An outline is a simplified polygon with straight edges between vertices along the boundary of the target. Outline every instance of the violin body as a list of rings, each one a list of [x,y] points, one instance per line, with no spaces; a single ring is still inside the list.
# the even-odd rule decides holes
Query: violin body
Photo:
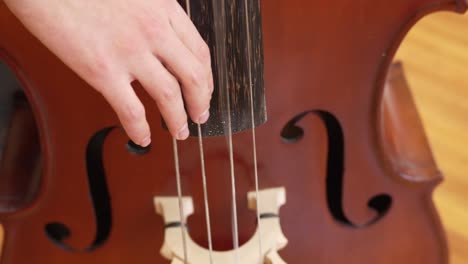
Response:
[[[279,213],[282,230],[289,244],[277,252],[286,263],[354,263],[405,263],[448,264],[446,238],[432,199],[432,192],[442,179],[434,163],[420,126],[400,68],[390,66],[395,52],[408,30],[422,17],[434,11],[445,10],[463,13],[467,7],[460,1],[420,0],[334,1],[270,0],[261,2],[266,106],[268,119],[256,128],[260,189],[284,187],[287,198]],[[164,219],[155,212],[153,201],[155,196],[175,196],[177,191],[171,137],[161,124],[160,114],[149,96],[140,88],[136,88],[146,107],[153,137],[152,147],[143,153],[133,150],[113,111],[103,98],[61,62],[24,28],[1,2],[0,7],[0,58],[13,69],[23,88],[31,111],[21,112],[27,125],[18,125],[20,131],[33,131],[29,125],[35,121],[38,133],[36,137],[14,132],[7,143],[25,155],[37,154],[37,145],[24,140],[35,138],[40,146],[40,158],[30,158],[29,167],[40,168],[33,178],[24,167],[25,158],[17,153],[0,167],[0,177],[7,187],[0,197],[17,197],[0,200],[0,220],[6,231],[0,264],[59,263],[140,263],[171,263],[158,252],[164,244]],[[204,145],[214,249],[220,251],[232,250],[229,163],[229,154],[224,136],[204,138]],[[180,168],[184,195],[192,197],[195,212],[187,221],[190,237],[206,249],[207,243],[200,161],[197,137],[179,144]],[[247,193],[254,190],[254,183],[251,134],[246,131],[233,134],[240,244],[247,242],[256,230],[256,214],[248,209]]]

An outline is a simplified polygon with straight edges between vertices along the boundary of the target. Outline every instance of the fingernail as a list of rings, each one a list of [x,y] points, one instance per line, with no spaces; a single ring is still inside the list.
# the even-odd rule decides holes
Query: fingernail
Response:
[[[208,108],[198,119],[198,121],[201,125],[202,124],[208,121],[210,115],[209,110]]]
[[[177,137],[178,140],[184,140],[189,137],[189,132],[188,125],[186,124],[181,128],[183,129],[180,129],[178,134]]]
[[[142,147],[146,147],[150,145],[151,141],[151,137],[149,135],[148,137],[144,139],[141,143],[141,145]]]

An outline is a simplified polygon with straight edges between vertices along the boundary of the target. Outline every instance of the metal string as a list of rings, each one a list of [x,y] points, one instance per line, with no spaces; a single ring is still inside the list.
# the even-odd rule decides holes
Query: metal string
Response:
[[[225,82],[226,92],[227,118],[229,151],[231,182],[233,226],[234,263],[239,263],[238,251],[239,247],[237,211],[236,190],[235,171],[233,149],[232,127],[230,103],[229,86]],[[256,135],[255,130],[255,125],[253,91],[251,56],[251,40],[248,11],[248,0],[244,0],[247,36],[247,46],[249,83],[250,93],[251,118],[252,128],[253,152],[254,163],[255,185],[256,197],[257,217],[258,227],[261,234],[260,219],[259,182],[257,160]],[[210,263],[213,264],[211,227],[210,220],[206,176],[201,125],[198,123],[198,134],[201,162],[205,208],[209,247],[210,259]],[[185,233],[185,226],[183,212],[182,196],[178,155],[177,142],[174,138],[174,149],[176,165],[176,172],[178,189],[179,203],[182,225],[182,235],[184,246],[184,263],[187,264],[187,247]],[[261,235],[259,235],[259,263],[261,263],[263,253]],[[224,18],[225,6],[224,0],[221,0],[221,17]],[[190,5],[190,0],[186,0],[187,13],[191,18]],[[213,0],[213,6],[216,6],[215,2],[219,0]],[[222,45],[219,41],[217,45]]]
[[[210,264],[214,264],[213,257],[213,247],[212,242],[211,223],[209,210],[209,206],[207,186],[207,181],[205,163],[203,143],[201,124],[197,124],[198,132],[198,139],[200,155],[201,167],[203,187],[204,199],[205,208],[205,212],[207,231]],[[188,16],[191,20],[191,7],[190,0],[186,0],[186,7]]]
[[[178,148],[177,141],[174,137],[173,140],[173,145],[174,157],[176,174],[177,188],[178,194],[179,210],[180,216],[183,246],[184,256],[184,264],[188,264],[188,253],[187,248],[186,231],[185,216],[184,218],[183,205],[182,190],[181,183],[180,168],[179,161]]]
[[[234,263],[237,264],[239,263],[238,248],[239,250],[239,240],[238,223],[236,194],[236,190],[235,171],[233,150],[232,129],[230,109],[230,102],[229,104],[230,97],[228,93],[227,97],[228,117],[228,129],[229,127],[228,138],[230,163],[231,183],[232,202],[233,220],[233,233],[234,255]],[[218,0],[213,0],[216,1]]]
[[[205,208],[206,219],[207,231],[209,250],[209,254],[210,264],[214,264],[213,257],[212,235],[211,233],[211,224],[209,210],[208,194],[207,189],[207,183],[205,167],[205,163],[203,147],[202,134],[201,127],[202,126],[198,125],[199,143],[200,154],[201,160],[202,175],[203,185],[204,198]]]
[[[232,220],[233,242],[234,248],[233,255],[235,264],[239,264],[239,257],[238,252],[239,246],[238,217],[237,212],[236,189],[235,172],[233,148],[232,125],[231,116],[229,86],[226,76],[226,58],[225,43],[226,39],[225,20],[226,16],[225,11],[225,0],[212,0],[213,11],[217,12],[220,11],[221,13],[214,17],[219,20],[214,22],[215,30],[215,36],[217,48],[216,49],[217,66],[220,74],[220,79],[219,83],[220,87],[224,87],[225,89],[220,91],[225,93],[227,116],[226,115],[227,121],[224,126],[228,139],[230,166],[230,170],[232,209]]]
[[[259,234],[258,238],[259,254],[259,263],[262,263],[263,255],[261,234],[262,234],[260,214],[259,180],[258,171],[257,158],[256,135],[255,124],[254,105],[253,92],[252,71],[252,67],[251,41],[250,20],[250,16],[248,6],[248,0],[244,0],[245,10],[245,16],[247,39],[248,72],[249,78],[250,98],[251,116],[252,136],[253,148],[254,170],[255,183],[257,218],[257,222]]]

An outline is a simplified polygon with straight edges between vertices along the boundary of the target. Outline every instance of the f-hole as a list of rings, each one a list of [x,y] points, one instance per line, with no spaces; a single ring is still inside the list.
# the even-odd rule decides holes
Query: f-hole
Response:
[[[94,210],[96,226],[96,232],[94,240],[84,251],[89,253],[105,243],[110,234],[112,225],[112,216],[110,196],[107,186],[105,170],[103,163],[103,146],[106,138],[113,128],[106,128],[96,133],[91,139],[88,144],[86,152],[86,163],[88,180],[91,200]],[[71,236],[72,232],[68,226],[60,222],[51,222],[45,225],[45,231],[47,236],[57,245],[66,250],[73,251],[79,251],[66,244],[65,240]]]
[[[376,212],[377,214],[374,218],[369,220],[365,225],[358,225],[352,222],[345,214],[343,206],[343,188],[345,153],[345,141],[342,127],[338,119],[332,113],[319,110],[315,111],[307,111],[300,114],[295,117],[288,122],[281,132],[281,136],[284,142],[289,144],[299,142],[304,136],[304,130],[296,124],[310,114],[317,115],[323,122],[326,128],[328,139],[327,168],[326,187],[327,204],[330,212],[335,220],[347,226],[355,228],[361,228],[369,226],[377,222],[387,214],[392,204],[392,197],[387,194],[379,194],[374,196],[368,201],[367,206]]]

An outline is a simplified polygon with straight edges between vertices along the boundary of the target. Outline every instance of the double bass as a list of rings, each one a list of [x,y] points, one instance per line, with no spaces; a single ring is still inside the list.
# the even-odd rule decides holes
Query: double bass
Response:
[[[446,238],[432,199],[432,193],[441,180],[400,65],[392,64],[393,56],[405,35],[419,19],[433,12],[443,10],[464,13],[468,5],[460,0],[328,1],[278,0],[180,0],[211,49],[216,88],[211,105],[211,119],[204,126],[191,125],[191,138],[180,143],[171,138],[152,99],[135,83],[135,88],[146,107],[153,136],[152,146],[143,148],[129,141],[116,116],[104,99],[68,68],[24,28],[4,4],[0,3],[0,58],[5,64],[0,69],[16,79],[2,98],[12,109],[0,119],[3,123],[0,163],[0,221],[5,231],[0,264],[107,263],[188,263],[193,264],[218,263],[312,263],[316,264],[399,263],[446,264],[448,259]]]

